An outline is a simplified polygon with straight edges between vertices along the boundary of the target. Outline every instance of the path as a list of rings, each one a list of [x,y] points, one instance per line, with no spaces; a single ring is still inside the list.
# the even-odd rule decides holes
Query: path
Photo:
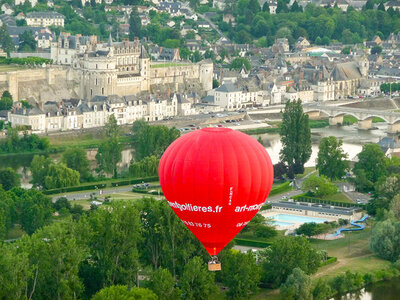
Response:
[[[337,262],[327,265],[323,271],[319,271],[313,276],[316,278],[326,275],[327,273],[331,273],[332,271],[337,269],[343,266],[348,265],[351,261],[356,260],[361,258],[370,257],[374,255],[371,253],[366,255],[351,257],[344,257],[338,258]]]
[[[205,21],[209,23],[212,28],[219,34],[221,38],[226,38],[225,36],[213,22],[208,18],[204,15],[199,13],[196,14],[205,20]]]

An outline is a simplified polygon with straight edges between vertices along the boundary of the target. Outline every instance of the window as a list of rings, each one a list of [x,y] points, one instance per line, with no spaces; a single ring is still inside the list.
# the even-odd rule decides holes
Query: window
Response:
[[[104,86],[102,89],[102,95],[104,95]]]

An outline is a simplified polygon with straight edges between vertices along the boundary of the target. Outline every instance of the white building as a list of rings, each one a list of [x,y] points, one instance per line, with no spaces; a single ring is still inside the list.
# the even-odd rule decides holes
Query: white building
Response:
[[[233,110],[240,109],[242,106],[242,91],[233,84],[228,82],[215,89],[214,94],[214,102],[215,104],[228,110]]]
[[[64,27],[64,21],[65,17],[63,15],[56,12],[31,12],[26,14],[26,21],[28,26],[38,27],[59,26]]]
[[[15,0],[15,5],[21,5],[25,3],[27,1],[29,1],[30,2],[32,7],[36,6],[36,5],[38,1],[39,0]]]

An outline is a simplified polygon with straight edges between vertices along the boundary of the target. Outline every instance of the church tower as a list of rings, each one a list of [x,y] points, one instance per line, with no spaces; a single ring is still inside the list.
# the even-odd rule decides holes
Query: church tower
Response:
[[[363,55],[358,61],[360,72],[364,78],[366,78],[368,77],[369,69],[369,63],[368,59],[366,55]]]

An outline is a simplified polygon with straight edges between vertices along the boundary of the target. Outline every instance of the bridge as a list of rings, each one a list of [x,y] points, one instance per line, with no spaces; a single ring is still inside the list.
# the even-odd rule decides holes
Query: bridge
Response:
[[[388,125],[388,132],[393,133],[400,132],[400,113],[394,112],[381,111],[370,109],[366,109],[354,108],[339,106],[329,106],[316,103],[312,103],[308,104],[304,104],[303,107],[304,112],[308,114],[312,118],[329,117],[329,125],[343,125],[343,117],[346,115],[350,115],[354,117],[358,120],[358,128],[363,130],[367,130],[372,128],[372,120],[374,117],[378,117],[384,120]]]

